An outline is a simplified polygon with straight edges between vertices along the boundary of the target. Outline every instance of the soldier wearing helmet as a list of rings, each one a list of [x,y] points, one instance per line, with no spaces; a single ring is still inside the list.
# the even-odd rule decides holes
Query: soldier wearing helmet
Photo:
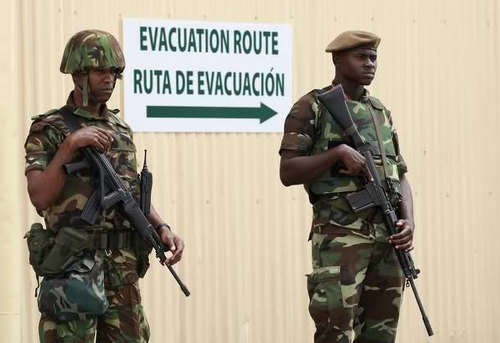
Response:
[[[67,175],[64,165],[82,158],[79,149],[83,147],[92,147],[105,154],[124,183],[137,195],[139,190],[136,161],[136,151],[130,127],[118,116],[118,110],[108,109],[106,103],[112,95],[116,83],[125,67],[125,60],[119,44],[111,34],[100,30],[82,30],[71,37],[65,48],[60,68],[61,72],[72,76],[74,87],[68,98],[65,106],[34,117],[25,145],[28,192],[32,203],[45,221],[42,244],[47,249],[38,262],[47,264],[47,259],[52,258],[51,263],[61,267],[55,273],[42,275],[39,268],[37,275],[44,277],[40,286],[39,307],[42,313],[39,325],[40,342],[93,342],[97,332],[97,342],[148,342],[150,333],[149,328],[141,303],[138,281],[144,275],[149,264],[147,260],[142,259],[141,246],[135,238],[130,222],[114,207],[100,212],[97,222],[91,225],[82,220],[81,216],[87,202],[96,188],[95,179],[88,169],[83,169]],[[78,303],[78,297],[69,296],[74,293],[71,289],[60,294],[45,286],[55,278],[60,278],[66,287],[64,276],[80,270],[82,250],[64,257],[71,249],[63,249],[57,244],[63,244],[68,235],[62,236],[63,232],[85,233],[86,241],[85,254],[91,253],[90,264],[96,267],[96,286],[89,290],[99,289],[99,275],[103,277],[104,296],[96,297],[96,306],[83,310],[88,304]],[[184,247],[183,240],[171,230],[152,206],[148,219],[172,253],[167,263],[174,264],[181,259]],[[76,117],[80,129],[71,130],[64,114]],[[30,262],[35,267],[36,258],[32,260],[30,251]],[[68,247],[78,246],[76,241]],[[73,262],[68,268],[67,260]]]
[[[124,57],[118,42],[112,35],[106,32],[98,30],[85,30],[79,32],[72,37],[66,45],[60,67],[60,71],[65,74],[81,75],[81,82],[74,84],[82,94],[83,106],[88,106],[89,96],[92,98],[92,94],[88,88],[88,83],[89,71],[94,70],[108,70],[115,75],[115,79],[120,78],[125,66],[125,62]]]
[[[309,310],[316,327],[314,343],[347,342],[369,342],[373,343],[394,342],[397,327],[403,287],[403,274],[393,249],[413,250],[413,210],[411,188],[405,176],[407,167],[399,151],[398,141],[390,113],[380,100],[370,95],[365,88],[374,80],[377,64],[377,49],[381,39],[373,33],[361,31],[347,31],[336,37],[326,48],[326,52],[331,53],[336,72],[332,84],[322,89],[316,89],[301,97],[293,106],[285,122],[284,133],[279,153],[281,157],[280,176],[284,185],[304,184],[313,208],[313,217],[310,234],[312,249],[312,273],[308,275],[307,284],[310,299]],[[319,96],[338,84],[342,85],[345,92],[347,107],[360,134],[365,141],[378,150],[374,157],[380,169],[379,173],[386,183],[388,192],[398,210],[400,232],[389,237],[380,210],[372,208],[355,213],[346,200],[348,195],[364,189],[366,181],[372,177],[367,170],[365,157],[358,152],[349,139],[349,135],[334,118]]]

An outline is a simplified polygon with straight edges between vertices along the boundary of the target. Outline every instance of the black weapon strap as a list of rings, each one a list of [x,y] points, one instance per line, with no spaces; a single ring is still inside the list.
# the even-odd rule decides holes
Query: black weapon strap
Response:
[[[59,109],[60,113],[62,114],[66,124],[70,132],[73,132],[79,129],[81,126],[76,116],[71,110],[67,104]]]

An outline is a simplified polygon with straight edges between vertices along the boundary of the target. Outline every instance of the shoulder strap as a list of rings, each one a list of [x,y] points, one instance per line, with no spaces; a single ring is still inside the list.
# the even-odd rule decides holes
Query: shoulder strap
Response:
[[[59,112],[59,109],[52,109],[42,114],[34,115],[31,118],[31,120],[35,121],[46,117]]]
[[[70,132],[74,132],[80,128],[80,124],[77,117],[76,116],[70,109],[67,105],[63,106],[59,110],[63,116],[68,128]]]

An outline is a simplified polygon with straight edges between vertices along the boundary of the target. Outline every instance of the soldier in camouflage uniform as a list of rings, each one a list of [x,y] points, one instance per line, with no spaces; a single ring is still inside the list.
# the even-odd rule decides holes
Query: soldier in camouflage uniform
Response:
[[[25,144],[26,156],[26,174],[30,199],[37,210],[44,217],[47,229],[57,233],[61,227],[70,227],[92,232],[94,236],[106,237],[105,242],[116,242],[113,246],[102,246],[105,292],[110,306],[102,316],[92,316],[78,320],[62,321],[42,313],[39,328],[40,341],[48,343],[57,342],[85,343],[94,341],[97,331],[97,342],[147,342],[151,333],[143,310],[138,284],[137,258],[133,248],[130,222],[115,208],[102,211],[96,224],[91,226],[79,219],[83,208],[95,189],[89,170],[82,170],[66,176],[64,165],[80,157],[79,148],[90,146],[106,154],[115,170],[127,186],[131,187],[134,193],[138,194],[138,179],[135,146],[132,139],[132,132],[128,125],[119,118],[117,110],[108,110],[106,103],[114,90],[116,79],[120,77],[125,65],[123,53],[117,41],[111,34],[98,30],[85,30],[75,34],[69,41],[65,49],[60,68],[61,72],[72,75],[74,88],[67,100],[67,104],[80,123],[81,128],[71,133],[60,111],[56,109],[35,117]],[[172,253],[167,263],[174,264],[181,259],[184,247],[182,239],[171,231],[152,207],[148,219]]]
[[[377,98],[370,96],[365,86],[370,85],[375,75],[377,63],[377,48],[381,38],[371,33],[360,31],[349,31],[341,34],[327,46],[326,51],[331,53],[336,72],[332,85],[311,91],[295,103],[286,119],[280,151],[281,159],[280,176],[284,185],[304,184],[313,207],[313,218],[311,232],[313,270],[306,280],[310,299],[309,310],[316,326],[315,343],[351,342],[376,343],[394,342],[402,297],[404,277],[393,248],[411,250],[414,230],[411,188],[405,176],[407,167],[399,152],[398,141],[390,113]],[[355,214],[346,201],[347,194],[363,189],[367,178],[371,177],[367,170],[365,158],[350,145],[349,137],[341,128],[318,98],[318,94],[342,83],[346,95],[348,108],[362,137],[371,144],[378,146],[385,156],[374,156],[379,173],[390,189],[391,199],[398,208],[400,233],[389,237],[379,210],[372,208]]]

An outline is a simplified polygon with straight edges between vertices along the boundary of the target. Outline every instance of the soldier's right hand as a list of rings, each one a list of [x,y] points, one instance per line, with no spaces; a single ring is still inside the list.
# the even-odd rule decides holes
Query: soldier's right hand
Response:
[[[92,126],[88,126],[79,129],[73,132],[67,137],[68,143],[73,151],[75,151],[80,148],[89,146],[96,148],[100,152],[106,152],[111,148],[111,144],[113,140],[112,135],[108,131],[98,127]]]
[[[342,144],[337,147],[339,155],[339,164],[341,165],[341,169],[339,171],[340,174],[355,176],[364,173],[369,180],[372,180],[372,177],[367,167],[366,160],[364,156],[350,146],[345,144]]]

